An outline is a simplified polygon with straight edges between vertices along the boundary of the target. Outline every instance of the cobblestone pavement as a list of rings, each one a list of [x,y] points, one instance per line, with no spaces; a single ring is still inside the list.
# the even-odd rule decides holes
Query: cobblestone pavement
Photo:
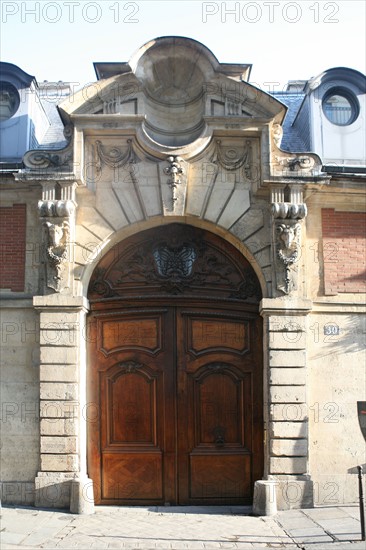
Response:
[[[250,507],[177,507],[171,508],[149,507],[97,507],[94,515],[86,516],[75,515],[61,511],[6,506],[1,509],[1,550],[43,548],[48,550],[59,549],[156,549],[190,550],[211,549],[244,549],[274,548],[316,550],[336,550],[340,549],[365,550],[366,544],[361,542],[359,512],[357,506],[323,507],[314,509],[285,511],[271,517],[252,517]]]

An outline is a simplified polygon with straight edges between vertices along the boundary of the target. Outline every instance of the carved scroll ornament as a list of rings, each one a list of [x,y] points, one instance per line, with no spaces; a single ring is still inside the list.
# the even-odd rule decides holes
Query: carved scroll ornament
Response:
[[[35,170],[40,169],[45,169],[49,170],[56,169],[63,171],[72,171],[73,167],[73,142],[72,138],[74,129],[73,125],[66,125],[63,132],[68,143],[65,148],[53,150],[42,149],[30,150],[24,154],[23,161],[26,168]]]
[[[305,155],[299,156],[301,155],[293,157],[285,156],[275,156],[275,160],[279,166],[286,168],[291,172],[301,170],[301,171],[310,172],[314,168],[315,162],[314,158]]]
[[[306,204],[302,203],[298,204],[288,203],[272,203],[271,208],[274,219],[301,219],[305,218],[307,213],[307,209]]]
[[[60,200],[56,201],[48,200],[39,201],[38,206],[40,217],[69,217],[74,213],[75,209],[75,205],[73,201],[68,201]]]

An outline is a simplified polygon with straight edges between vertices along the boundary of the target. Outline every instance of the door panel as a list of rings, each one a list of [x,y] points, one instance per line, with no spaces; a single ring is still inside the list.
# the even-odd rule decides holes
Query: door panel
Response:
[[[241,374],[234,372],[230,365],[223,363],[213,363],[199,369],[198,376],[192,376],[193,410],[192,419],[195,437],[194,448],[227,449],[241,449],[245,447],[245,437],[250,440],[250,434],[246,433],[250,426],[245,426],[250,418],[250,412],[245,407],[250,399],[250,373]]]
[[[162,503],[176,499],[174,483],[170,481],[175,479],[175,373],[172,367],[174,344],[174,318],[172,310],[155,308],[145,311],[131,309],[123,312],[94,314],[92,321],[91,339],[93,350],[91,354],[91,374],[89,382],[89,392],[100,413],[95,422],[89,424],[88,468],[96,487],[96,502],[101,503],[141,504]]]
[[[180,504],[218,504],[251,502],[253,480],[253,450],[257,455],[258,449],[253,443],[253,407],[262,407],[262,398],[258,403],[253,403],[253,380],[261,386],[260,351],[255,343],[256,320],[239,313],[226,311],[192,310],[182,308],[177,310],[178,357],[178,422],[184,417],[183,426],[178,425],[179,442],[178,475]],[[261,454],[255,458],[261,462]]]
[[[199,355],[206,352],[219,351],[229,351],[232,353],[244,354],[248,349],[249,344],[248,339],[248,323],[244,321],[224,319],[224,320],[208,318],[203,317],[202,314],[198,317],[189,318],[188,322],[187,333],[189,345],[188,349],[192,355]]]
[[[246,502],[251,493],[251,457],[248,455],[225,455],[222,453],[215,456],[211,455],[207,456],[190,454],[190,500],[195,503],[213,504],[222,503],[236,504]]]
[[[124,501],[133,503],[140,500],[143,501],[149,500],[160,501],[163,495],[162,464],[162,453],[154,454],[145,453],[145,454],[132,453],[116,454],[103,453],[102,464],[102,499],[111,500],[122,502]]]
[[[93,320],[94,341],[91,359],[90,394],[99,405],[100,416],[93,426],[90,422],[88,456],[89,474],[97,485],[98,502],[122,504],[234,504],[250,502],[254,480],[262,477],[262,377],[259,323],[255,315],[225,309],[166,307],[125,310],[121,312],[95,313]]]
[[[106,356],[117,351],[130,350],[139,350],[153,354],[158,353],[161,349],[161,338],[162,334],[161,321],[161,316],[153,313],[151,317],[147,318],[136,317],[119,319],[105,320],[100,325],[100,351]]]
[[[132,361],[122,362],[103,373],[101,377],[101,392],[103,397],[102,408],[102,441],[104,449],[115,446],[157,445],[157,387],[160,383],[159,376],[143,365]]]

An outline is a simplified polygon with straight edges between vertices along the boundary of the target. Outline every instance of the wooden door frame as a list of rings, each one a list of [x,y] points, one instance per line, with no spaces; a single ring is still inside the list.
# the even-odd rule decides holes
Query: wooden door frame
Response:
[[[256,376],[257,388],[262,398],[258,407],[253,398],[252,413],[252,423],[261,434],[256,436],[263,442],[263,432],[264,428],[263,417],[263,379],[262,326],[260,314],[251,308],[247,311],[237,304],[233,308],[233,304],[223,303],[218,305],[207,301],[192,301],[187,305],[186,299],[178,298],[174,304],[168,303],[162,298],[159,304],[146,301],[143,306],[139,303],[135,304],[128,302],[123,306],[120,301],[112,301],[107,304],[96,304],[94,309],[90,312],[89,316],[97,313],[98,317],[116,315],[120,313],[139,312],[148,312],[167,309],[185,309],[221,313],[230,317],[253,319],[255,323],[258,336],[257,343],[256,367],[258,375]],[[101,408],[100,395],[97,387],[92,385],[90,376],[91,364],[95,356],[91,358],[88,348],[87,373],[87,403],[95,403],[98,413],[96,421],[100,421]],[[100,428],[96,431],[95,426],[89,419],[87,429],[87,465],[90,478],[90,444],[94,449],[94,453],[97,448],[100,456],[99,438]],[[264,466],[264,449],[262,444],[261,450],[256,448],[258,460],[252,465],[251,469],[253,478],[251,483],[252,493],[255,480],[262,479]],[[95,498],[96,504],[101,503],[100,493],[101,489],[100,470],[98,475],[93,475]],[[97,339],[95,323],[89,323],[89,341],[93,343]],[[176,464],[175,479],[175,495],[178,499],[178,464]],[[113,501],[103,500],[102,504],[114,504]],[[141,506],[145,502],[140,502]],[[259,348],[261,352],[257,353]]]
[[[258,305],[243,303],[233,303],[225,300],[216,302],[212,299],[202,298],[194,298],[190,296],[188,299],[191,307],[206,307],[213,309],[229,311],[231,309],[243,314],[253,314],[257,319],[257,324],[260,328],[259,348],[262,350],[258,356],[260,375],[261,396],[260,411],[253,409],[253,413],[260,417],[261,435],[264,428],[263,419],[264,406],[263,389],[263,353],[262,346],[263,338]],[[97,311],[102,315],[102,312],[127,311],[133,306],[135,310],[150,306],[157,307],[166,305],[179,307],[187,305],[187,298],[178,296],[170,297],[167,305],[167,296],[158,299],[155,295],[153,302],[150,297],[144,297],[144,299],[122,298],[103,300],[92,304],[91,310],[93,313]],[[96,395],[95,388],[90,387],[90,355],[88,350],[87,361],[87,388],[88,402],[97,403],[97,409],[99,409],[99,395]],[[88,422],[88,446],[90,441],[100,451],[99,446],[99,442],[95,440],[95,433],[90,422]],[[261,453],[261,464],[258,468],[259,472],[254,476],[258,479],[262,479],[263,469],[264,450],[262,444]],[[213,237],[221,242],[224,247],[230,244],[224,238],[214,233],[210,232]],[[239,264],[244,264],[246,260],[237,248],[234,256],[242,258]],[[94,479],[97,494],[100,486],[100,479]],[[93,336],[93,327],[91,327],[89,333],[89,339],[95,338],[95,333]],[[89,464],[89,447],[87,450],[87,460]],[[128,241],[124,240],[117,244],[119,246]],[[139,233],[131,236],[138,239]]]

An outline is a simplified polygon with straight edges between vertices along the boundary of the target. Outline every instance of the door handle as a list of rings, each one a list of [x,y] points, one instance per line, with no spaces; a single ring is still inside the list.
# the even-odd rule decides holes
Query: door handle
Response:
[[[215,441],[216,448],[217,447],[224,447],[225,441],[223,436],[218,436]]]
[[[225,432],[225,428],[218,426],[219,427],[215,427],[213,431],[215,446],[219,448],[220,448],[224,447],[225,443],[225,439],[224,436]]]

